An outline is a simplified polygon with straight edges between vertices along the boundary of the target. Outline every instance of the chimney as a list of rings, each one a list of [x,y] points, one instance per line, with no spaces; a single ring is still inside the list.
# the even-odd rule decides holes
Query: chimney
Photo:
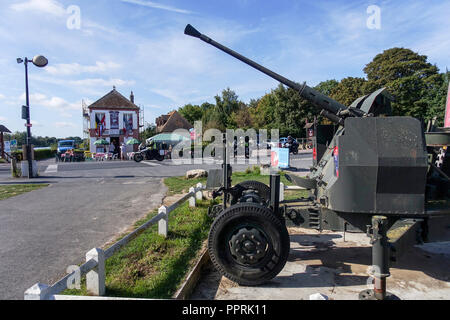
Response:
[[[133,104],[134,102],[134,95],[132,90],[130,96],[130,100]]]

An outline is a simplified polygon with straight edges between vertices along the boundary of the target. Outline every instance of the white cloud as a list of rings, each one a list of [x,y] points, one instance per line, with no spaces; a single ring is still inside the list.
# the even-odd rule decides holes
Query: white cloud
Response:
[[[49,73],[53,75],[62,75],[60,76],[69,75],[77,75],[83,73],[102,73],[110,71],[116,69],[120,68],[119,64],[112,62],[103,62],[97,61],[95,65],[81,65],[77,63],[65,64],[57,64],[53,66],[48,66],[45,70]]]
[[[130,86],[135,84],[135,81],[131,80],[124,80],[117,78],[112,78],[107,80],[99,78],[93,78],[89,79],[75,80],[69,81],[70,86],[71,85],[83,87],[91,87],[100,86],[104,87],[121,86]]]
[[[2,94],[0,94],[0,99],[5,99],[5,96]]]
[[[69,127],[71,128],[75,128],[78,127],[74,124],[70,122],[55,122],[54,125],[58,128],[65,128]]]
[[[1,117],[0,115],[0,121],[6,121],[8,120],[4,117]]]
[[[29,0],[25,2],[16,3],[11,5],[10,8],[16,11],[22,12],[25,11],[40,12],[50,14],[57,16],[62,16],[66,14],[66,11],[62,5],[58,1],[54,0]]]
[[[44,94],[40,93],[35,93],[30,95],[30,104],[33,108],[35,106],[44,107],[53,110],[58,111],[62,117],[73,117],[70,113],[72,111],[81,111],[81,101],[72,103],[68,102],[62,98],[56,96],[48,97]],[[22,102],[25,98],[25,92],[19,98]]]
[[[161,4],[150,1],[134,0],[120,0],[123,2],[129,3],[152,8],[165,10],[178,13],[189,14],[194,13],[192,12],[187,10],[181,9],[174,7]]]

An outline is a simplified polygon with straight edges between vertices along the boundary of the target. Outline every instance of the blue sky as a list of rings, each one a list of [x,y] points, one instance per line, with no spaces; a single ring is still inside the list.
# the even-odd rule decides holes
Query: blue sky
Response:
[[[185,24],[190,23],[203,33],[287,77],[298,82],[305,81],[311,85],[327,79],[339,79],[349,76],[364,76],[362,68],[377,54],[391,47],[405,47],[426,55],[442,72],[450,63],[450,1],[402,1],[367,1],[209,0],[89,0],[3,0],[0,12],[0,71],[0,122],[12,130],[25,130],[20,108],[25,102],[23,65],[16,64],[16,58],[44,54],[49,60],[49,65],[42,70],[30,64],[30,101],[34,135],[63,137],[82,134],[81,101],[93,102],[111,90],[114,84],[126,97],[134,90],[135,102],[145,108],[145,120],[152,124],[156,117],[188,103],[214,102],[214,96],[229,86],[245,101],[261,96],[278,84],[273,80],[206,44],[183,34]],[[366,24],[369,15],[366,8],[376,4],[381,10],[381,29],[369,29]],[[81,29],[69,29],[66,24],[70,16],[66,9],[72,5],[79,6],[81,14]]]

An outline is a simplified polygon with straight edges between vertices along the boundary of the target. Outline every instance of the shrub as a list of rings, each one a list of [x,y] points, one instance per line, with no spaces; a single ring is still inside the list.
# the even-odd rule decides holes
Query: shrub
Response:
[[[35,150],[34,153],[35,159],[33,160],[43,160],[47,159],[52,158],[55,156],[56,152],[56,150],[46,149],[43,149],[39,150]],[[14,151],[12,154],[15,156],[18,161],[21,161],[23,157],[22,155],[22,151]]]

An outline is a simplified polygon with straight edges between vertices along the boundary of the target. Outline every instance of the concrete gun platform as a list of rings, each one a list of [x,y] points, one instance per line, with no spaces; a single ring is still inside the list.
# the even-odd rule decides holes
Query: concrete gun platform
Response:
[[[205,269],[203,275],[192,295],[191,299],[224,299],[237,300],[241,299],[260,300],[308,300],[311,294],[320,293],[327,296],[331,300],[357,300],[360,291],[373,287],[367,283],[370,279],[367,274],[367,270],[371,262],[371,249],[368,237],[363,233],[346,233],[344,242],[343,232],[318,231],[300,228],[288,228],[291,236],[291,249],[288,261],[281,273],[267,284],[256,287],[248,287],[240,286],[221,276],[214,269],[211,264]],[[390,267],[391,275],[387,280],[387,289],[401,299],[408,300],[424,299],[425,300],[450,300],[450,242],[436,242],[412,247],[395,263]]]

